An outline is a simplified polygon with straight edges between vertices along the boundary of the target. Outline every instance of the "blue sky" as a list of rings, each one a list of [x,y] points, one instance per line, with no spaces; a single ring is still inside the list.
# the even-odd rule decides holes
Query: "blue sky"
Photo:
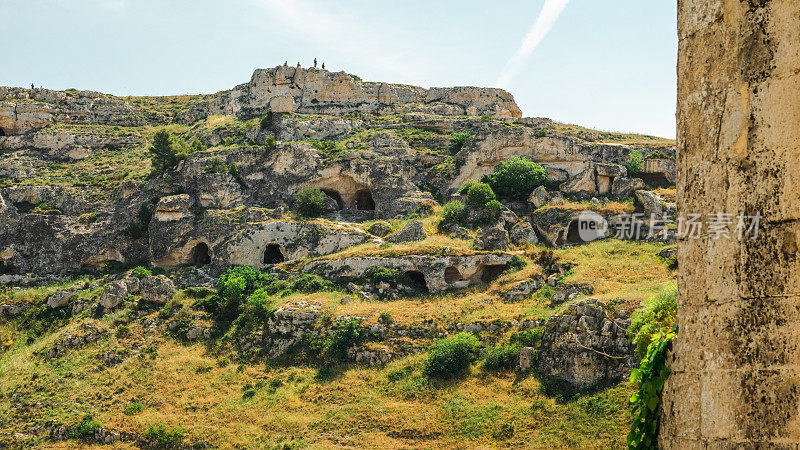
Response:
[[[331,70],[344,70],[370,80],[429,86],[497,86],[507,63],[517,51],[542,10],[545,0],[506,1],[428,0],[227,0],[3,0],[4,53],[0,57],[0,85],[90,89],[120,95],[153,95],[217,92],[248,80],[253,69],[299,62],[308,67],[315,56]],[[667,137],[675,136],[676,58],[676,2],[671,0],[546,0],[567,3],[548,32],[504,87],[514,95],[525,116],[542,116],[605,130],[642,132]]]

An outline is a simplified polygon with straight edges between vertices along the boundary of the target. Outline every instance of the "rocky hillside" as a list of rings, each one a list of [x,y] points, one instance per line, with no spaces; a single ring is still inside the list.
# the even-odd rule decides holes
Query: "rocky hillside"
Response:
[[[674,215],[675,143],[660,138],[594,131],[541,118],[525,118],[507,91],[475,87],[433,88],[366,82],[344,72],[280,67],[256,70],[249,82],[213,95],[119,98],[93,92],[0,88],[0,400],[0,445],[50,446],[61,441],[141,447],[197,446],[250,448],[267,446],[448,447],[463,445],[622,447],[628,424],[626,376],[637,361],[628,328],[638,303],[672,286],[674,226],[657,227]],[[169,165],[150,165],[161,138],[171,150]],[[641,236],[622,234],[625,217],[633,217]],[[587,220],[601,232],[589,239],[580,227]],[[307,198],[317,199],[318,213],[306,213]],[[456,359],[437,367],[441,353]]]

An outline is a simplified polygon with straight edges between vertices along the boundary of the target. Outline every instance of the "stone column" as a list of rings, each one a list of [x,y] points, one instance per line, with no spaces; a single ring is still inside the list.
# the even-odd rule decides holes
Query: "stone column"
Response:
[[[660,444],[667,449],[722,448],[796,448],[800,440],[800,266],[798,258],[800,220],[800,0],[678,0],[678,207],[680,213],[721,213],[763,215],[758,239],[731,237],[711,238],[706,219],[700,239],[682,238],[678,246],[678,332],[669,361],[672,373],[665,388]]]

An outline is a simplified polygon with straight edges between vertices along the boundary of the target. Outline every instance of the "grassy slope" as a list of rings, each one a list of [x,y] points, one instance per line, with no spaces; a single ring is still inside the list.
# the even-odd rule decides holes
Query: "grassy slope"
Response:
[[[96,320],[85,314],[71,320],[67,328],[55,328],[28,344],[25,338],[27,330],[15,329],[14,323],[0,323],[0,337],[17,341],[0,356],[0,431],[12,431],[16,424],[34,420],[54,420],[68,424],[91,412],[104,426],[142,433],[151,425],[162,424],[187,430],[187,442],[204,441],[225,447],[251,448],[289,442],[321,448],[340,446],[445,448],[486,446],[539,447],[622,448],[629,423],[626,400],[632,391],[627,382],[591,396],[582,396],[565,402],[540,394],[539,383],[533,375],[518,380],[513,373],[489,374],[474,366],[471,374],[456,381],[427,383],[419,372],[423,353],[396,361],[383,368],[337,367],[332,378],[316,379],[317,368],[304,365],[254,365],[220,364],[226,354],[198,344],[187,345],[143,328],[141,319],[129,323],[130,333],[118,338],[114,328],[127,320],[123,310]],[[519,303],[483,302],[496,287],[530,276],[538,267],[532,264],[520,271],[502,277],[491,284],[435,296],[383,302],[338,302],[344,293],[296,295],[285,300],[319,300],[328,315],[351,314],[366,317],[368,323],[376,321],[380,312],[390,312],[396,322],[408,324],[431,318],[444,323],[500,318],[504,319],[546,317],[555,310],[535,296]],[[600,298],[625,298],[633,304],[672,283],[673,276],[656,256],[659,245],[611,240],[555,251],[562,260],[579,264],[567,281],[592,281]],[[48,362],[36,354],[67,333],[79,333],[82,322],[109,330],[108,337]],[[104,351],[126,349],[156,349],[108,368],[99,357]],[[43,300],[55,287],[1,294],[0,301]],[[282,385],[273,392],[264,387],[251,399],[242,399],[242,385],[279,379]],[[129,416],[122,413],[126,404],[134,399],[149,406],[144,412]],[[389,382],[389,373],[411,366],[411,374]],[[515,428],[512,437],[501,432],[509,424]],[[52,443],[40,442],[38,446],[47,447]],[[83,295],[98,295],[98,289]]]

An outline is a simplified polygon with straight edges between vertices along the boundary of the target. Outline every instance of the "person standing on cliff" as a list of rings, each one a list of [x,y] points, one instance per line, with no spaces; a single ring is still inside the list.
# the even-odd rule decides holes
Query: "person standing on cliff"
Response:
[[[285,61],[283,66],[286,67],[288,67],[288,61],[289,60]]]
[[[314,67],[315,68],[317,68],[317,58],[314,58],[314,63],[313,61]]]
[[[321,66],[322,70],[325,70],[325,63],[323,62]]]
[[[298,62],[296,66],[298,68],[302,67],[301,66],[300,62]]]

